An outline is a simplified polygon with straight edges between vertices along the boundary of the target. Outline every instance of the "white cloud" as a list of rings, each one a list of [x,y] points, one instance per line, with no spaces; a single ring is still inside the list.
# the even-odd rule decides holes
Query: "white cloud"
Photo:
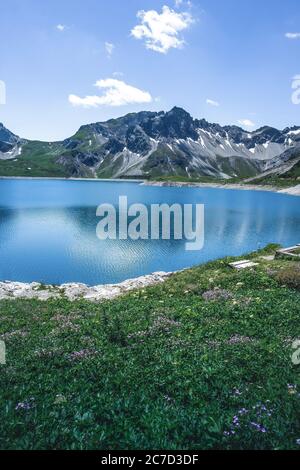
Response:
[[[157,52],[166,54],[171,48],[182,48],[185,43],[184,39],[180,36],[180,32],[188,28],[194,21],[192,16],[190,13],[184,12],[178,13],[171,9],[167,6],[163,6],[162,13],[152,10],[146,11],[142,10],[137,13],[137,17],[140,21],[141,24],[135,26],[131,31],[132,36],[140,40],[144,39],[145,41],[146,48]]]
[[[248,119],[240,119],[242,120],[238,120],[238,123],[243,126],[248,127],[255,127],[255,123],[252,121]]]
[[[58,24],[57,26],[56,24],[56,29],[61,32],[65,31],[66,27],[67,29],[66,25],[62,24]]]
[[[192,7],[192,2],[189,0],[175,0],[174,3],[176,8],[180,8],[185,5],[190,8]]]
[[[87,96],[83,98],[75,95],[69,95],[69,101],[73,106],[96,107],[104,105],[109,106],[119,106],[131,104],[147,103],[152,102],[152,96],[147,92],[127,84],[125,82],[111,78],[99,80],[94,85],[105,92],[101,95]]]
[[[289,39],[300,39],[300,32],[297,32],[293,33],[289,32],[285,34],[285,37]]]
[[[221,104],[217,101],[210,99],[206,99],[206,103],[212,106],[219,107],[220,105]]]
[[[115,77],[123,77],[124,75],[124,73],[122,72],[116,71],[111,74]]]
[[[111,57],[115,48],[115,45],[109,42],[105,42],[105,48],[108,58],[112,58]]]

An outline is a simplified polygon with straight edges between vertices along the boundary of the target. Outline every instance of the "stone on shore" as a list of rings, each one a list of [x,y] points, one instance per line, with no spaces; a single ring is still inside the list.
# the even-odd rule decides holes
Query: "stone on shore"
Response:
[[[35,282],[31,283],[11,282],[8,281],[0,282],[0,300],[9,299],[36,299],[45,301],[54,298],[66,298],[71,301],[82,299],[93,301],[109,300],[132,290],[142,288],[162,282],[173,273],[161,272],[157,272],[152,274],[143,276],[133,279],[126,280],[118,284],[111,284],[92,286],[80,283],[66,283],[59,286],[45,285]]]

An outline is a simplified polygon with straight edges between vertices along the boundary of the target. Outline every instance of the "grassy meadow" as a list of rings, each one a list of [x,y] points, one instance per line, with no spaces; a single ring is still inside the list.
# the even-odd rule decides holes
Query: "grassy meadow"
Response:
[[[287,260],[268,260],[261,257],[274,252],[275,247],[271,246],[250,256],[260,264],[252,270],[237,271],[227,266],[233,258],[216,261],[175,274],[162,284],[135,291],[111,301],[96,303],[81,301],[72,302],[62,299],[45,301],[29,300],[0,300],[0,339],[6,343],[7,363],[0,366],[0,449],[194,449],[300,449],[300,366],[292,363],[293,342],[300,337],[300,265]]]

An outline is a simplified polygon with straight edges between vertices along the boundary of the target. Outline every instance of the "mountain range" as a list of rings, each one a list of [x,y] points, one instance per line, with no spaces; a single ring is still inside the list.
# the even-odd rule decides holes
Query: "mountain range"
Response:
[[[166,176],[199,177],[203,176],[228,179],[234,177],[244,178],[264,174],[285,168],[289,169],[299,163],[300,151],[300,127],[295,126],[279,130],[273,127],[265,126],[251,132],[234,125],[223,126],[208,122],[204,119],[194,119],[183,108],[175,107],[168,112],[147,112],[131,113],[119,118],[82,126],[71,138],[57,142],[45,142],[28,140],[17,136],[0,124],[0,176],[52,176],[110,178],[142,177],[151,178]]]

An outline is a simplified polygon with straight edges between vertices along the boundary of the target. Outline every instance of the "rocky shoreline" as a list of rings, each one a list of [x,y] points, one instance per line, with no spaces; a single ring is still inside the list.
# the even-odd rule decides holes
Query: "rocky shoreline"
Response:
[[[10,281],[0,282],[0,300],[25,299],[34,299],[46,301],[50,299],[66,298],[71,301],[82,300],[82,299],[94,302],[104,300],[109,300],[136,289],[146,287],[164,282],[169,277],[174,273],[168,272],[155,272],[155,273],[127,280],[117,284],[109,284],[90,286],[80,283],[68,283],[57,286],[51,285],[46,285],[36,282],[29,283],[15,282]]]
[[[147,186],[170,187],[181,187],[208,188],[229,189],[246,190],[265,191],[274,192],[292,195],[296,196],[300,196],[300,184],[289,188],[280,189],[269,185],[257,185],[253,184],[245,185],[237,183],[226,184],[218,183],[207,183],[187,182],[157,181],[145,181],[141,184]]]

